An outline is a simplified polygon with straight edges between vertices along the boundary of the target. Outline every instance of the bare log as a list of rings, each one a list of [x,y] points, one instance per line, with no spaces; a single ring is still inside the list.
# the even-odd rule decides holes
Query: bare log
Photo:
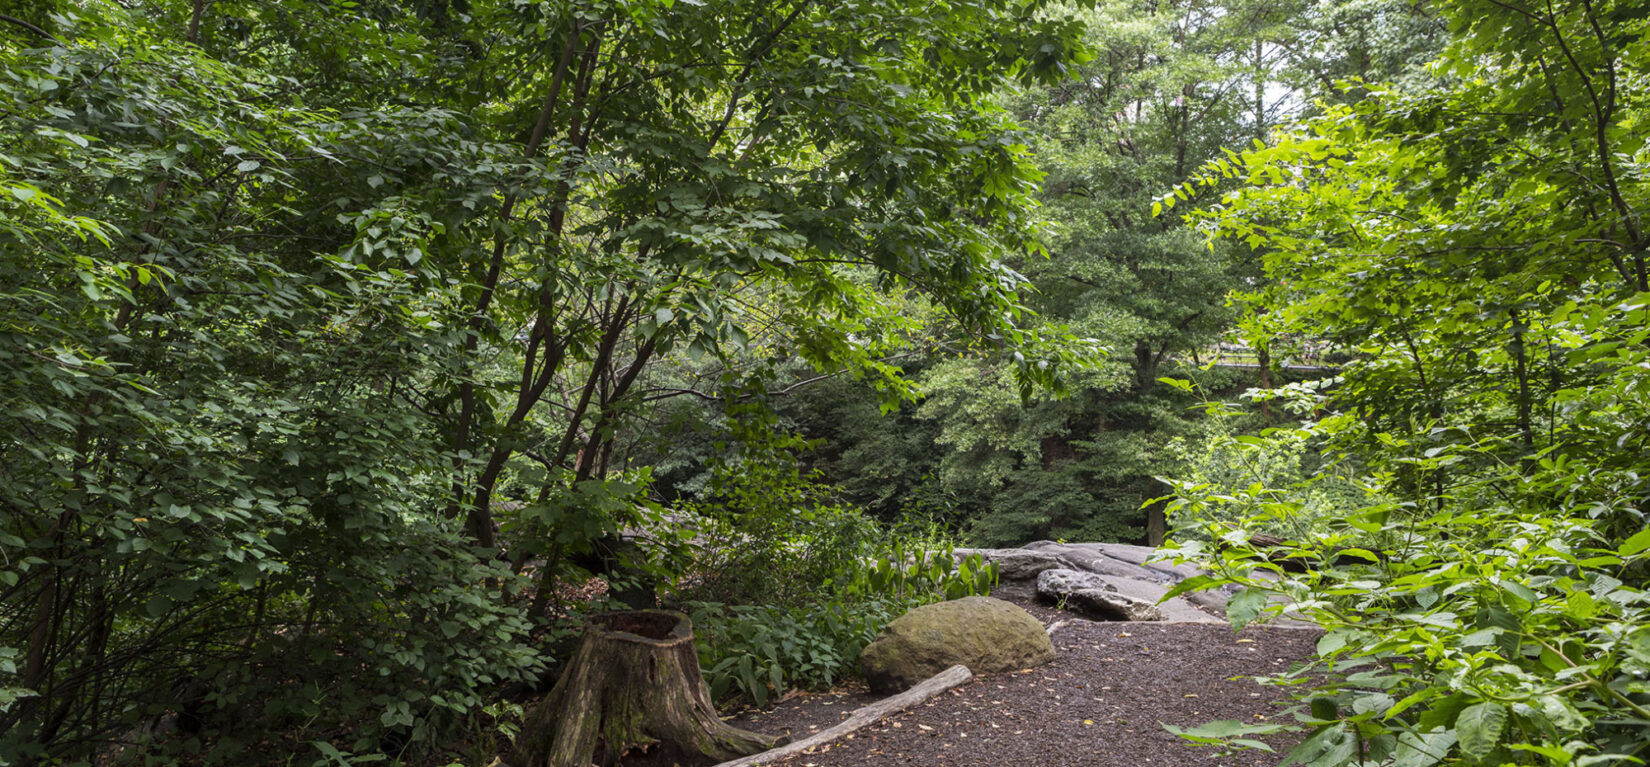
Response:
[[[965,683],[973,678],[972,673],[963,665],[954,665],[901,693],[861,707],[840,724],[802,740],[758,754],[722,763],[715,767],[749,767],[776,762],[806,750],[835,740],[875,722],[889,715],[923,702],[945,691]]]

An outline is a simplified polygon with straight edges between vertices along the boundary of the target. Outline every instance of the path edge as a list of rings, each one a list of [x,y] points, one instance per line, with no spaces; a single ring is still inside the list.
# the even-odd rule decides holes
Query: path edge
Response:
[[[905,691],[896,695],[862,706],[841,723],[802,740],[739,759],[723,762],[713,767],[753,767],[786,758],[813,747],[835,740],[875,722],[886,716],[914,706],[973,679],[973,675],[967,666],[954,665]]]

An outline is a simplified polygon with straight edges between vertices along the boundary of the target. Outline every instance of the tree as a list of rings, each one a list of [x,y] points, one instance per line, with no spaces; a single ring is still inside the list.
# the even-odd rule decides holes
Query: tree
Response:
[[[1098,370],[1075,379],[1070,399],[1039,398],[1022,408],[995,361],[940,361],[923,375],[927,400],[917,414],[934,422],[945,450],[935,474],[950,492],[984,500],[969,533],[985,544],[1014,544],[1049,537],[1139,541],[1145,530],[1141,504],[1159,494],[1155,479],[1169,435],[1193,430],[1182,393],[1158,388],[1159,377],[1197,357],[1223,333],[1235,315],[1223,300],[1247,271],[1224,247],[1211,249],[1190,228],[1150,217],[1155,195],[1225,145],[1250,133],[1242,84],[1252,73],[1239,64],[1257,30],[1229,23],[1226,3],[1102,3],[1085,15],[1095,56],[1068,81],[1024,90],[1009,101],[1024,123],[1044,177],[1041,199],[1056,228],[1048,258],[1017,263],[1038,288],[1030,301],[1040,314],[1105,343],[1111,354]]]
[[[1276,326],[1335,342],[1350,358],[1326,397],[1295,391],[1318,415],[1276,439],[1311,446],[1328,461],[1317,474],[1362,491],[1361,502],[1340,504],[1282,553],[1324,566],[1267,586],[1257,570],[1281,571],[1248,541],[1250,527],[1298,516],[1324,482],[1308,476],[1297,486],[1181,484],[1178,489],[1187,524],[1235,503],[1264,510],[1264,514],[1207,527],[1228,548],[1214,559],[1229,577],[1200,584],[1242,583],[1246,621],[1275,593],[1330,631],[1319,647],[1326,670],[1376,666],[1377,674],[1333,675],[1313,695],[1314,734],[1295,753],[1297,761],[1345,765],[1375,753],[1447,763],[1642,759],[1647,741],[1640,691],[1650,619],[1643,610],[1646,549],[1643,460],[1645,356],[1644,187],[1631,181],[1643,168],[1645,94],[1627,85],[1644,77],[1646,19],[1633,3],[1460,1],[1436,5],[1453,34],[1430,83],[1371,89],[1258,147],[1211,164],[1174,197],[1224,192],[1194,220],[1263,254],[1270,283],[1256,300]],[[1346,565],[1328,554],[1338,545],[1363,552]],[[1268,439],[1251,437],[1252,449],[1273,450]]]
[[[831,443],[820,460],[830,477],[855,500],[898,515],[896,497],[916,506],[941,497],[979,543],[1015,544],[1047,536],[1138,541],[1145,526],[1160,531],[1161,513],[1139,508],[1161,492],[1155,477],[1174,459],[1168,444],[1175,436],[1195,437],[1201,427],[1184,392],[1157,384],[1164,375],[1197,375],[1207,389],[1223,391],[1254,384],[1241,372],[1196,370],[1244,312],[1231,298],[1265,282],[1258,261],[1220,241],[1211,246],[1194,228],[1152,213],[1158,194],[1228,146],[1257,140],[1322,97],[1333,103],[1348,96],[1333,84],[1341,78],[1399,73],[1436,47],[1435,22],[1404,3],[1347,5],[1231,2],[1107,2],[1081,14],[1095,56],[1067,80],[1001,96],[1026,128],[1027,141],[1044,176],[1039,198],[1053,226],[1049,258],[1013,262],[1038,288],[1026,300],[1043,316],[1103,342],[1111,352],[1095,371],[1074,375],[1067,399],[1037,397],[1017,402],[1014,383],[994,368],[1012,357],[974,354],[963,344],[934,343],[930,354],[908,363],[923,381],[924,406],[903,409],[897,427],[860,419],[864,402],[840,402],[828,393],[797,409],[808,433]],[[1266,324],[1251,314],[1245,335],[1259,353],[1258,383],[1267,388],[1293,380],[1259,336]]]
[[[95,742],[157,717],[221,728],[212,759],[236,755],[235,721],[283,722],[323,743],[355,732],[354,750],[428,738],[474,710],[487,684],[533,679],[543,660],[529,644],[520,569],[528,559],[615,533],[641,489],[612,466],[613,435],[633,414],[649,364],[673,352],[719,357],[756,339],[781,358],[887,378],[898,374],[844,332],[892,312],[902,294],[923,291],[967,330],[1024,348],[1026,384],[1053,384],[1083,351],[1041,345],[1004,258],[1035,246],[1028,206],[1034,172],[1005,115],[985,97],[1005,81],[1057,78],[1080,53],[1075,25],[1034,2],[899,3],[609,2],[351,4],[156,2],[128,4],[61,2],[50,22],[4,21],[0,169],[0,357],[5,373],[0,641],[19,662],[1,748],[23,761],[90,754]],[[497,538],[495,498],[502,482],[523,491],[508,541]],[[754,295],[783,322],[775,332],[742,301]]]

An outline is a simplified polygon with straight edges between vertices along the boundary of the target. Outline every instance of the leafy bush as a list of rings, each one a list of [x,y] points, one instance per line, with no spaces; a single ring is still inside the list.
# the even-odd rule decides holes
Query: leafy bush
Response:
[[[1647,75],[1641,3],[1556,0],[1540,4],[1447,0],[1428,6],[1450,30],[1451,41],[1422,79],[1398,87],[1352,86],[1348,106],[1323,105],[1319,116],[1273,133],[1249,151],[1228,153],[1161,200],[1162,210],[1219,188],[1220,200],[1189,215],[1212,233],[1251,248],[1265,272],[1239,299],[1255,307],[1244,326],[1256,345],[1287,335],[1312,339],[1345,356],[1307,450],[1332,460],[1287,485],[1207,476],[1175,484],[1177,517],[1209,538],[1182,541],[1178,553],[1216,569],[1182,588],[1237,585],[1229,613],[1236,626],[1273,613],[1301,617],[1325,627],[1301,717],[1312,733],[1292,756],[1303,764],[1643,764],[1650,756],[1650,601],[1646,593],[1650,483],[1644,448],[1650,441],[1650,235],[1639,226],[1650,203],[1644,183],[1600,184],[1596,179],[1641,176],[1648,92],[1630,88],[1597,100],[1563,98],[1607,82],[1642,82]],[[1258,546],[1255,532],[1307,509],[1323,509],[1280,545]],[[1288,455],[1288,435],[1261,436],[1251,446],[1265,458]],[[1362,490],[1326,505],[1310,498],[1321,487],[1349,481]]]
[[[996,566],[977,555],[955,561],[950,547],[909,549],[897,544],[880,556],[867,559],[847,579],[824,585],[824,598],[801,606],[694,604],[692,608],[702,667],[714,697],[721,699],[732,693],[763,707],[770,696],[794,687],[825,689],[842,677],[858,675],[857,656],[888,622],[915,606],[946,599],[988,594],[997,582]]]
[[[722,700],[733,694],[764,707],[770,696],[794,687],[814,689],[828,688],[842,678],[855,675],[858,655],[884,625],[909,607],[904,600],[882,597],[846,603],[839,602],[790,608],[764,605],[730,606],[703,602],[692,607],[702,669],[715,699]]]
[[[1487,472],[1427,505],[1376,503],[1317,520],[1316,529],[1278,545],[1256,546],[1251,533],[1299,511],[1315,479],[1284,488],[1179,482],[1171,506],[1181,526],[1199,526],[1210,540],[1184,540],[1168,548],[1178,557],[1211,569],[1212,576],[1184,581],[1173,593],[1230,585],[1242,588],[1228,603],[1234,628],[1275,615],[1309,620],[1325,628],[1314,663],[1273,680],[1302,689],[1299,719],[1312,734],[1291,753],[1292,761],[1307,765],[1568,764],[1641,763],[1650,750],[1650,597],[1640,585],[1650,558],[1650,529],[1622,539],[1610,537],[1592,502],[1561,513],[1534,501],[1595,472],[1566,469],[1562,461],[1542,459],[1524,476],[1514,464],[1499,475]],[[1424,448],[1409,461],[1426,472],[1487,457],[1495,447]],[[1262,730],[1217,725],[1183,734],[1194,740],[1235,743]],[[1247,450],[1291,455],[1296,433],[1246,439]],[[1488,483],[1518,480],[1529,495],[1490,502],[1479,495]],[[1290,560],[1314,565],[1305,572],[1289,572],[1279,563]],[[1233,507],[1256,510],[1246,517],[1229,513]],[[1390,542],[1388,549],[1362,544],[1366,541]]]
[[[949,535],[934,525],[911,522],[890,530],[859,508],[835,503],[813,475],[800,471],[795,454],[811,446],[806,441],[776,431],[771,412],[736,406],[735,413],[748,417],[731,419],[735,448],[714,465],[707,498],[688,509],[698,529],[664,533],[691,553],[675,564],[674,596],[693,617],[704,674],[718,700],[734,694],[760,706],[791,687],[822,688],[857,672],[857,656],[887,622],[915,605],[989,592],[996,582],[996,568],[977,555],[957,562]]]

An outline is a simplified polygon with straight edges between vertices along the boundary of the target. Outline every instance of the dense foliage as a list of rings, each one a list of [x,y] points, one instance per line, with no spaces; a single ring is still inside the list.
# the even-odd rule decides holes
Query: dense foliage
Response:
[[[1039,538],[1157,541],[1167,512],[1175,551],[1215,570],[1184,589],[1235,584],[1234,623],[1280,613],[1327,627],[1318,665],[1299,674],[1309,735],[1294,757],[1305,764],[1629,763],[1650,758],[1650,616],[1645,615],[1650,233],[1645,227],[1650,14],[1630,0],[1359,0],[953,0],[17,0],[0,16],[0,763],[307,759],[487,762],[564,659],[582,610],[662,600],[699,622],[701,663],[719,695],[761,703],[791,687],[833,685],[883,623],[914,604],[989,590],[992,568],[949,557],[953,539],[1008,546]],[[1265,726],[1226,723],[1186,734],[1252,746]]]
[[[1059,332],[1029,327],[1006,256],[1037,247],[1027,203],[1036,173],[991,93],[1013,81],[1056,77],[1078,54],[1075,25],[1031,2],[693,2],[385,3],[60,0],[0,19],[0,472],[0,646],[6,647],[0,757],[23,761],[115,755],[124,747],[210,749],[210,761],[246,758],[269,736],[355,752],[419,750],[461,726],[501,684],[536,685],[547,657],[528,634],[551,619],[557,590],[582,569],[647,569],[618,543],[620,530],[646,520],[646,469],[613,462],[616,433],[632,420],[660,360],[744,356],[757,363],[719,382],[746,393],[798,365],[861,375],[898,394],[899,372],[879,361],[909,327],[897,310],[920,293],[961,332],[1021,349],[1024,385],[1054,385],[1083,346],[1042,343]]]
[[[1248,298],[1265,316],[1252,325],[1258,333],[1308,333],[1351,352],[1351,359],[1328,387],[1285,392],[1307,419],[1301,427],[1230,441],[1197,473],[1176,484],[1178,515],[1214,543],[1185,542],[1182,554],[1213,557],[1220,577],[1188,586],[1243,585],[1232,603],[1234,624],[1277,612],[1309,618],[1330,630],[1317,646],[1327,682],[1315,689],[1303,718],[1314,732],[1291,756],[1302,764],[1637,764],[1650,755],[1650,601],[1644,589],[1650,537],[1644,507],[1646,314],[1645,153],[1647,26],[1642,7],[1631,3],[1490,3],[1463,0],[1439,5],[1454,35],[1429,84],[1388,89],[1357,85],[1368,94],[1276,136],[1265,146],[1216,162],[1176,196],[1185,200],[1235,177],[1240,184],[1194,219],[1257,250],[1269,279]],[[1264,529],[1289,539],[1283,547],[1258,547],[1252,535]],[[1198,733],[1253,735],[1257,728],[1225,726]],[[1324,462],[1309,471],[1299,460],[1310,453]]]
[[[847,496],[891,519],[909,511],[951,521],[980,545],[1016,545],[1038,539],[1158,541],[1163,533],[1160,508],[1141,508],[1163,491],[1155,476],[1168,473],[1186,456],[1176,439],[1199,447],[1208,436],[1194,397],[1157,381],[1165,375],[1197,379],[1206,392],[1234,395],[1250,386],[1279,387],[1307,375],[1279,364],[1300,354],[1249,338],[1259,357],[1246,367],[1211,367],[1220,344],[1243,316],[1242,303],[1227,298],[1261,277],[1256,260],[1223,240],[1209,248],[1204,237],[1176,217],[1151,216],[1154,201],[1228,146],[1247,146],[1319,99],[1344,100],[1350,95],[1327,87],[1345,76],[1410,80],[1440,42],[1436,22],[1399,3],[1118,2],[1100,2],[1078,14],[1095,55],[1066,81],[1019,90],[1003,99],[1021,122],[1043,177],[1039,200],[1052,225],[1049,258],[1017,262],[1037,290],[1028,299],[1041,315],[1103,341],[1110,353],[1093,368],[1074,375],[1064,396],[1022,401],[1011,377],[1013,358],[955,354],[961,350],[936,342],[934,352],[912,362],[924,399],[890,419],[879,418],[862,393],[843,386],[803,394],[793,411],[801,430],[824,441],[820,465]],[[1249,424],[1221,428],[1259,428],[1274,416],[1264,405]]]

